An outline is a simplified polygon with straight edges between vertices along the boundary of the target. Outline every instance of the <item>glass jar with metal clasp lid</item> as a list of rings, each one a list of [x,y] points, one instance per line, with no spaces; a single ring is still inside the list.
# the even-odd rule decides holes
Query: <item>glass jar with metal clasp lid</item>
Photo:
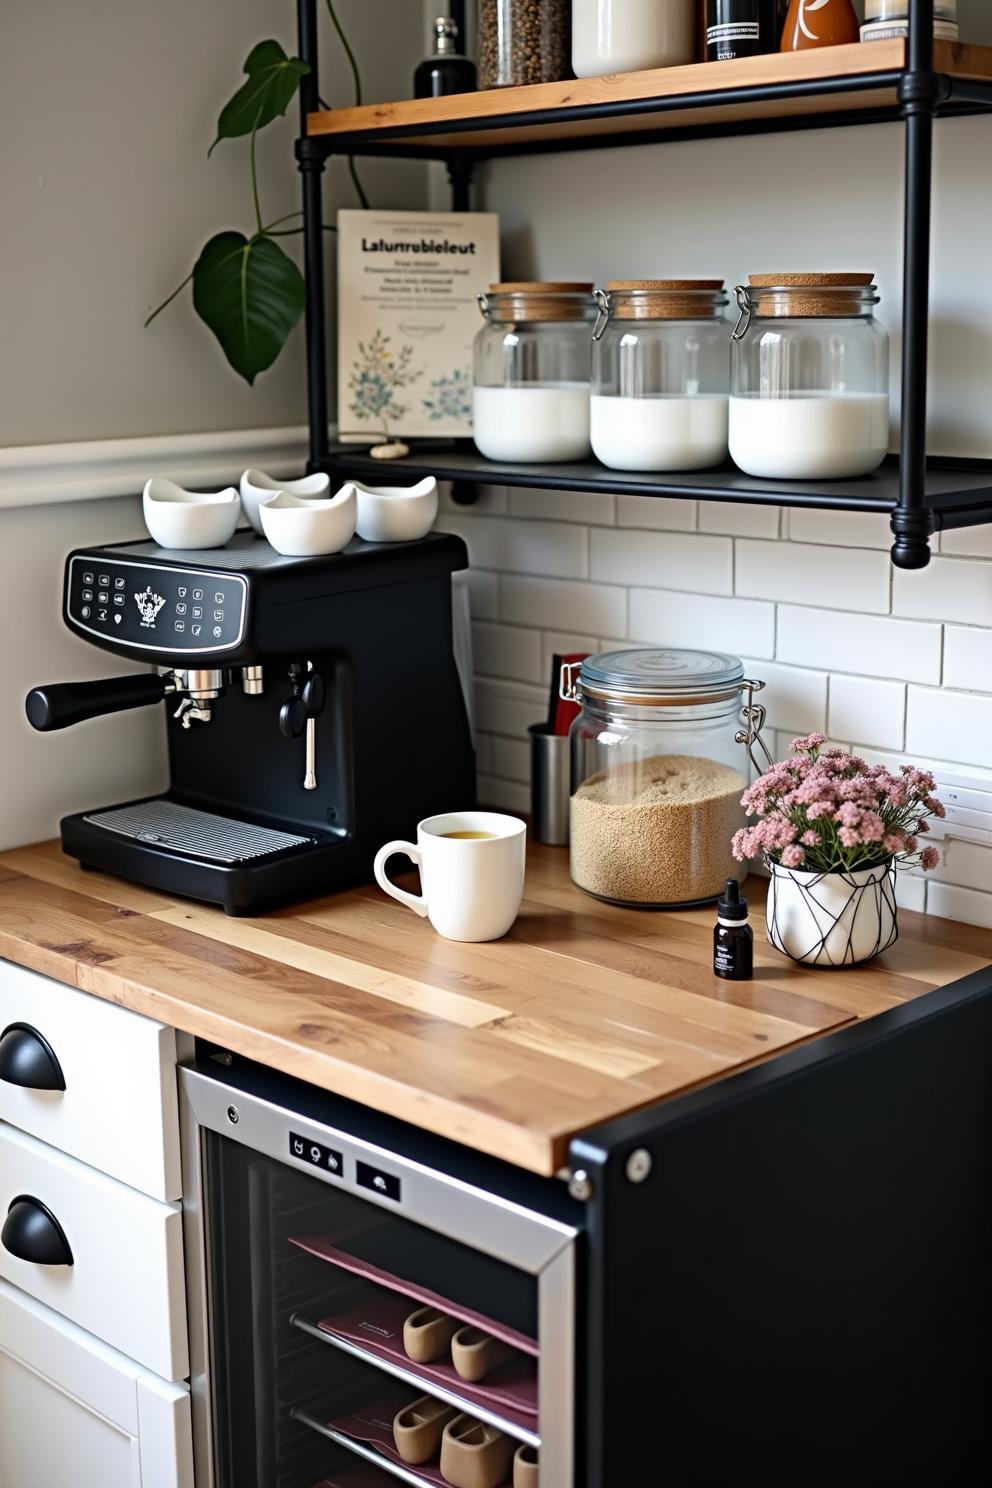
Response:
[[[841,273],[757,274],[735,291],[741,315],[732,336],[729,417],[730,458],[747,474],[767,479],[808,480],[852,478],[869,474],[883,461],[889,446],[889,342],[886,330],[873,316],[879,296],[872,274]]]
[[[591,356],[591,331],[596,309],[591,283],[518,282],[495,284],[477,298],[486,323],[475,338],[473,361],[473,439],[480,453],[489,460],[513,462],[557,462],[583,459],[589,455],[589,391]]]
[[[753,699],[765,683],[744,678],[743,662],[729,654],[670,648],[624,650],[592,656],[562,668],[561,695],[583,709],[571,729],[570,871],[576,885],[596,898],[630,906],[656,909],[716,900],[728,878],[743,878],[744,869],[732,856],[731,840],[746,818],[740,799],[746,787],[749,758],[759,771],[766,767],[754,757],[757,746],[771,762],[760,736],[766,710]]]
[[[728,299],[722,280],[658,280],[610,281],[606,290],[595,291],[600,313],[594,328],[590,422],[592,451],[603,464],[614,469],[640,471],[673,471],[709,468],[726,460],[730,345],[729,327],[724,312]]]

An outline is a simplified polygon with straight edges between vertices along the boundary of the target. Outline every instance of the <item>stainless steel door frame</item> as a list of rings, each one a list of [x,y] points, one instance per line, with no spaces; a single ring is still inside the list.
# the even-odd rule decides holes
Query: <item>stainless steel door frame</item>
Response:
[[[543,1488],[573,1488],[574,1460],[576,1299],[575,1248],[577,1229],[395,1151],[361,1140],[344,1130],[312,1120],[286,1107],[193,1068],[179,1069],[185,1241],[195,1459],[197,1488],[215,1488],[213,1431],[214,1409],[208,1254],[210,1207],[204,1167],[204,1131],[210,1130],[310,1176],[535,1276],[538,1287],[541,1476]],[[290,1130],[311,1142],[333,1147],[344,1158],[340,1175],[291,1157],[288,1144]],[[402,1204],[349,1180],[359,1161],[398,1177],[402,1186]]]

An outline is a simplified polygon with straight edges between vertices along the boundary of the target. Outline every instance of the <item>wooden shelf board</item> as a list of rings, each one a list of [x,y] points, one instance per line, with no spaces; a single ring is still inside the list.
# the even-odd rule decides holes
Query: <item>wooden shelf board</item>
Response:
[[[450,442],[426,443],[414,446],[409,458],[390,464],[384,475],[383,462],[373,459],[363,445],[338,445],[319,466],[334,476],[415,481],[432,474],[439,479],[480,484],[586,491],[654,497],[715,500],[752,504],[823,508],[886,513],[894,509],[898,499],[898,461],[890,458],[877,473],[857,480],[807,482],[761,481],[745,475],[729,463],[715,470],[669,474],[612,471],[594,460],[548,464],[506,464],[487,461],[475,451]],[[960,467],[928,470],[927,495],[940,527],[942,513],[969,509],[979,521],[984,510],[992,516],[992,462],[969,469],[962,462]]]
[[[411,100],[316,112],[309,115],[308,135],[322,139],[331,151],[386,146],[397,151],[471,149],[480,153],[581,140],[595,142],[617,134],[665,133],[690,127],[701,131],[753,126],[757,121],[896,110],[898,77],[905,67],[905,41],[893,40],[677,67],[476,92],[437,99]],[[935,70],[950,77],[992,83],[992,48],[940,42],[935,47]],[[756,90],[782,90],[769,96],[749,97]]]

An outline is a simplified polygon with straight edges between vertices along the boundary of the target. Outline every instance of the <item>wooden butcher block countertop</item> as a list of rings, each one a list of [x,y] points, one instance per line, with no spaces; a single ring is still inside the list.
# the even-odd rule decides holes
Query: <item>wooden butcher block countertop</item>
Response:
[[[0,955],[336,1093],[541,1174],[557,1171],[576,1132],[728,1073],[857,1019],[879,1013],[984,967],[992,958],[992,933],[919,914],[901,914],[901,940],[870,967],[834,973],[801,969],[771,949],[764,939],[762,882],[750,885],[757,974],[749,983],[724,982],[712,976],[713,907],[659,914],[601,905],[573,888],[562,849],[531,848],[522,914],[507,939],[482,945],[453,944],[372,885],[246,920],[78,868],[53,842],[0,854]]]

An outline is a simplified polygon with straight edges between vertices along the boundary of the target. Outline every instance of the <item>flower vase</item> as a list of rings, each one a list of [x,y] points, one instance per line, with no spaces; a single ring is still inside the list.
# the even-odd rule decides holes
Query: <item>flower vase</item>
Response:
[[[894,863],[890,861],[866,869],[825,873],[785,867],[769,861],[770,877],[767,905],[767,937],[772,945],[799,963],[831,968],[861,965],[890,947],[898,937]]]
[[[780,50],[786,52],[860,42],[860,23],[850,0],[792,0],[783,30]]]

